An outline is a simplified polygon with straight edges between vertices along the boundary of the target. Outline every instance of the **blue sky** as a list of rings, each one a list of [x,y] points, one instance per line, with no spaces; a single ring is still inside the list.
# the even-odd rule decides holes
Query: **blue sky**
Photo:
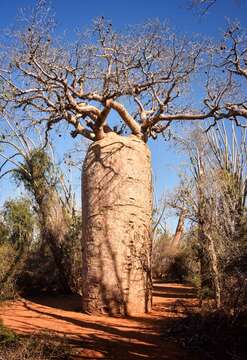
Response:
[[[247,0],[217,0],[216,5],[210,9],[209,14],[203,17],[198,17],[191,11],[187,9],[187,0],[154,0],[150,1],[142,0],[123,1],[105,0],[52,0],[52,5],[57,18],[59,31],[67,30],[67,34],[72,34],[75,29],[82,28],[90,24],[92,19],[102,15],[106,18],[111,20],[114,26],[121,29],[128,24],[135,24],[140,23],[147,19],[154,18],[158,18],[161,20],[168,20],[169,24],[178,32],[188,34],[195,34],[199,33],[205,36],[213,37],[217,38],[224,29],[226,24],[227,19],[234,20],[238,19],[241,23],[243,27],[247,27]],[[153,170],[156,188],[156,193],[160,196],[164,190],[170,189],[176,185],[178,181],[177,175],[181,163],[184,159],[183,156],[175,154],[168,143],[161,139],[155,142],[150,141],[150,147],[152,152],[153,164]],[[0,29],[15,23],[17,9],[34,4],[34,0],[1,0]],[[5,188],[7,192],[0,194],[0,204],[13,193],[13,188],[7,184]],[[66,140],[69,144],[71,141],[67,135]]]
[[[107,0],[94,0],[90,1],[86,0],[53,0],[52,4],[60,24],[63,28],[67,28],[71,30],[81,24],[89,24],[93,17],[104,16],[112,20],[115,25],[122,26],[128,24],[136,24],[148,18],[154,18],[167,19],[178,29],[188,33],[195,32],[201,32],[213,35],[223,26],[226,17],[233,19],[239,19],[242,23],[246,22],[246,13],[247,7],[246,0],[217,0],[216,4],[210,11],[208,16],[199,19],[193,15],[193,12],[186,10],[187,0],[154,0],[150,1],[142,0],[121,1]],[[16,13],[18,8],[28,6],[35,3],[33,0],[1,0],[1,13],[0,24],[5,26],[15,21]]]

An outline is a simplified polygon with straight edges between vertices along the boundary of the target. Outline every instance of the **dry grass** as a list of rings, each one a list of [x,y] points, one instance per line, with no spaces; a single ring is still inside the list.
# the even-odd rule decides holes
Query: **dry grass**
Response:
[[[66,338],[62,338],[51,332],[47,333],[43,332],[37,333],[30,336],[21,336],[17,335],[2,325],[0,323],[0,360],[72,360],[72,350],[66,340]]]

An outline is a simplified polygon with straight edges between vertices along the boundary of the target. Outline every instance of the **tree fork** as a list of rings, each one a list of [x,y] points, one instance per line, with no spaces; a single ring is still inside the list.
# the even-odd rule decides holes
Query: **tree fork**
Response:
[[[151,251],[152,247],[151,234],[152,200],[151,161],[150,151],[144,142],[133,135],[126,137],[120,136],[114,133],[108,133],[104,138],[91,144],[88,151],[84,162],[82,183],[83,235],[83,311],[90,313],[122,314],[122,315],[148,312],[151,308]]]

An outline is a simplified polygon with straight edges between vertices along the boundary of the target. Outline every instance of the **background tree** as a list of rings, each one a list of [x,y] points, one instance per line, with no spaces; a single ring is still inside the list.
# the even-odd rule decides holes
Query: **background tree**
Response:
[[[0,298],[8,298],[16,295],[17,289],[15,285],[19,275],[29,255],[29,251],[33,239],[35,222],[35,217],[31,207],[31,202],[25,198],[21,198],[21,199],[6,201],[1,212],[2,219],[1,224],[0,257],[1,261],[0,272]]]
[[[246,278],[246,272],[240,268],[245,256],[245,248],[242,238],[239,234],[246,220],[246,130],[237,131],[237,127],[228,128],[219,123],[217,129],[211,129],[207,134],[197,129],[191,134],[187,140],[182,140],[183,147],[188,153],[191,163],[194,176],[192,183],[184,183],[179,192],[178,203],[182,201],[184,207],[187,203],[187,213],[191,220],[198,226],[198,246],[197,250],[201,264],[201,273],[202,289],[206,285],[210,287],[210,283],[203,280],[212,278],[212,282],[218,307],[227,306],[227,302],[232,299],[231,305],[235,308],[238,301],[243,299],[246,290],[243,279]],[[244,290],[234,297],[231,290],[233,281],[237,288]],[[233,301],[237,303],[233,306]]]
[[[79,237],[80,232],[75,235],[74,230],[77,226],[78,219],[73,201],[73,195],[61,172],[55,162],[54,155],[50,144],[45,148],[45,140],[42,140],[42,126],[31,131],[23,125],[19,123],[18,118],[12,119],[5,113],[1,120],[2,124],[0,132],[0,142],[2,149],[0,156],[3,160],[0,164],[1,177],[12,174],[18,186],[22,184],[32,197],[34,201],[34,207],[39,221],[43,243],[48,245],[53,255],[55,263],[59,273],[60,281],[65,292],[77,291],[77,284],[80,278],[77,267],[81,266],[80,255]]]

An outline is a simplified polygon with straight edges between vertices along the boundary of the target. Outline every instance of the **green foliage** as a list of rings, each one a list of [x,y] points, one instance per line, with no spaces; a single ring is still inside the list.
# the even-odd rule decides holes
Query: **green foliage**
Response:
[[[70,284],[75,289],[74,283],[77,282],[76,278],[80,278],[81,267],[77,268],[81,262],[81,252],[78,234],[80,231],[80,222],[77,217],[71,214],[71,210],[62,205],[63,201],[59,187],[61,184],[59,180],[59,171],[53,163],[49,156],[43,148],[31,150],[28,154],[20,167],[14,171],[15,180],[22,183],[32,196],[35,202],[35,210],[38,216],[40,231],[43,243],[48,245],[55,261],[55,266],[52,260],[51,264],[58,269],[62,282],[67,292]],[[34,274],[34,280],[30,283],[37,284],[39,277],[33,273],[33,267],[31,260],[29,269],[25,274],[25,278],[30,278],[30,273]],[[48,263],[46,269],[50,271],[50,267]],[[22,280],[22,288],[25,285]],[[55,277],[51,275],[51,280]],[[39,288],[44,289],[44,285]],[[73,275],[76,271],[76,277]],[[36,258],[36,254],[32,255]]]
[[[17,294],[15,280],[13,276],[15,260],[17,256],[17,252],[13,245],[9,242],[5,242],[5,243],[0,244],[0,301],[5,300],[11,299],[15,298]]]
[[[167,233],[160,233],[154,241],[153,246],[153,256],[152,269],[154,278],[161,278],[166,281],[173,282],[189,282],[194,284],[196,280],[194,278],[198,277],[199,270],[198,265],[197,253],[194,248],[195,241],[193,232],[189,232],[183,235],[183,245],[178,248],[174,248],[172,245],[172,236]],[[199,281],[197,278],[197,284]]]
[[[43,149],[34,149],[28,155],[20,168],[14,170],[14,177],[17,182],[22,182],[27,190],[34,195],[37,202],[40,202],[45,195],[46,191],[47,185],[55,185],[57,179],[53,179],[55,173],[54,169],[55,170],[51,160],[47,154]]]
[[[173,253],[169,254],[170,256],[170,263],[168,269],[167,267],[167,272],[166,277],[168,281],[173,281],[182,283],[187,281],[189,273],[188,261],[186,252],[185,251],[181,249],[181,250],[174,254]]]
[[[191,284],[197,289],[201,288],[200,287],[201,281],[200,275],[197,271],[197,273],[192,273],[190,277],[188,279]]]
[[[1,225],[2,239],[0,243],[0,299],[3,300],[10,299],[16,297],[18,291],[17,290],[16,281],[22,271],[25,260],[28,256],[31,243],[33,239],[33,232],[35,220],[32,210],[30,200],[22,198],[5,202],[2,212],[3,221]]]
[[[160,233],[162,232],[159,232],[156,237],[153,241],[152,262],[152,271],[154,278],[161,278],[165,276],[166,263],[167,257],[167,249],[169,248],[169,244],[171,240],[171,236],[166,232]]]
[[[4,203],[4,207],[2,212],[4,220],[5,231],[7,231],[7,237],[10,242],[15,246],[19,248],[31,241],[33,231],[34,223],[34,216],[31,207],[31,203],[28,199],[22,198],[20,199],[10,200]]]
[[[1,320],[0,322],[0,347],[12,344],[17,341],[18,337],[16,334],[9,329],[4,326]]]
[[[5,223],[3,222],[5,221],[0,221],[0,245],[1,245],[7,241],[8,237],[8,229]]]
[[[199,290],[198,291],[198,296],[201,300],[210,299],[214,298],[214,292],[212,288],[213,287],[206,286],[206,285],[204,286],[200,286]]]

